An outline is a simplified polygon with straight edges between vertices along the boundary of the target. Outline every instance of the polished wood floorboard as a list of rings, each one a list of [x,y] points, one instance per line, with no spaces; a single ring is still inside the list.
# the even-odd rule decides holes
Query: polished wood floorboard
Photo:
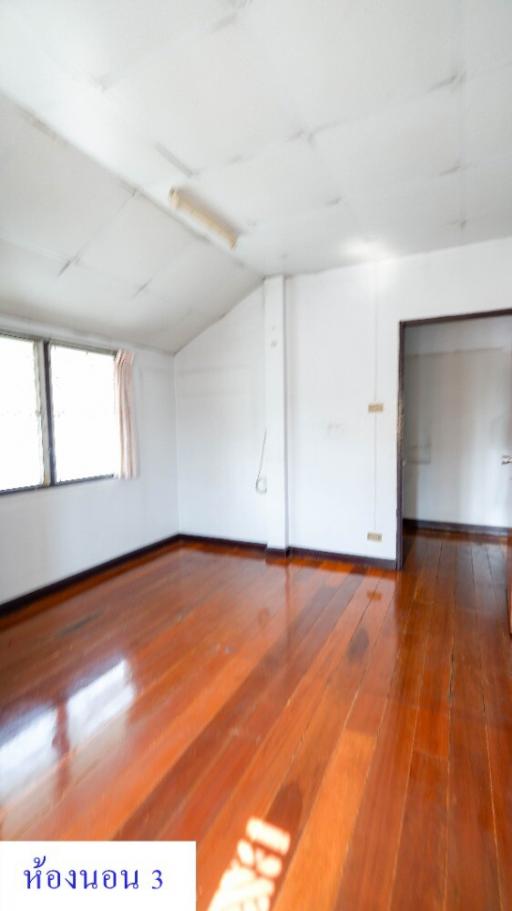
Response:
[[[303,559],[269,561],[242,549],[192,544],[169,547],[92,581],[82,582],[0,622],[0,831],[3,839],[195,839],[198,844],[198,911],[491,911],[512,909],[512,644],[507,627],[506,548],[501,541],[424,532],[407,538],[405,569],[399,573]]]

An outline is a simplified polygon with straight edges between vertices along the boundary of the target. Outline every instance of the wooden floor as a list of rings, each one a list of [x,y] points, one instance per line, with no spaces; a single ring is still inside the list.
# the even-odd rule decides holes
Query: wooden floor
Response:
[[[360,911],[443,909],[512,910],[512,643],[507,633],[503,544],[427,534],[407,539],[407,564],[402,574],[300,560],[281,565],[240,550],[189,545],[168,549],[94,585],[89,581],[48,600],[49,609],[16,615],[0,625],[0,750],[1,834],[4,839],[195,839],[198,843],[198,909],[221,911]]]

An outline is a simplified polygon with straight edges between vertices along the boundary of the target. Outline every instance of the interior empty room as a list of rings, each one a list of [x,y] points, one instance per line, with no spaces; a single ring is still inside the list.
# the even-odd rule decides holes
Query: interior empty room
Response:
[[[0,909],[101,908],[229,911],[511,911],[512,892],[512,1],[496,0],[0,0]]]

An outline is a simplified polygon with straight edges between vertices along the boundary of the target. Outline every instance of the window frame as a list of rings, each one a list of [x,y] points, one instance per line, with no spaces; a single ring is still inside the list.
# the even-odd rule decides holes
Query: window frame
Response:
[[[116,478],[114,473],[60,481],[57,480],[55,451],[50,349],[52,345],[71,348],[86,352],[108,355],[116,357],[118,349],[96,345],[85,345],[78,342],[20,332],[0,327],[0,336],[33,342],[35,349],[35,372],[41,419],[41,427],[44,480],[41,484],[0,490],[0,497],[73,485],[106,480],[112,480]]]

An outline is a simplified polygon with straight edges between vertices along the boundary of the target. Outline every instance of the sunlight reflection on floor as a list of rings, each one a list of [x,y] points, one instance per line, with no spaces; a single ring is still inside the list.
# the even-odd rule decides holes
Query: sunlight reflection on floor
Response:
[[[269,911],[275,891],[275,885],[283,869],[283,858],[289,850],[290,836],[282,830],[261,820],[251,818],[247,824],[244,837],[238,842],[235,854],[222,877],[218,888],[207,911]]]

